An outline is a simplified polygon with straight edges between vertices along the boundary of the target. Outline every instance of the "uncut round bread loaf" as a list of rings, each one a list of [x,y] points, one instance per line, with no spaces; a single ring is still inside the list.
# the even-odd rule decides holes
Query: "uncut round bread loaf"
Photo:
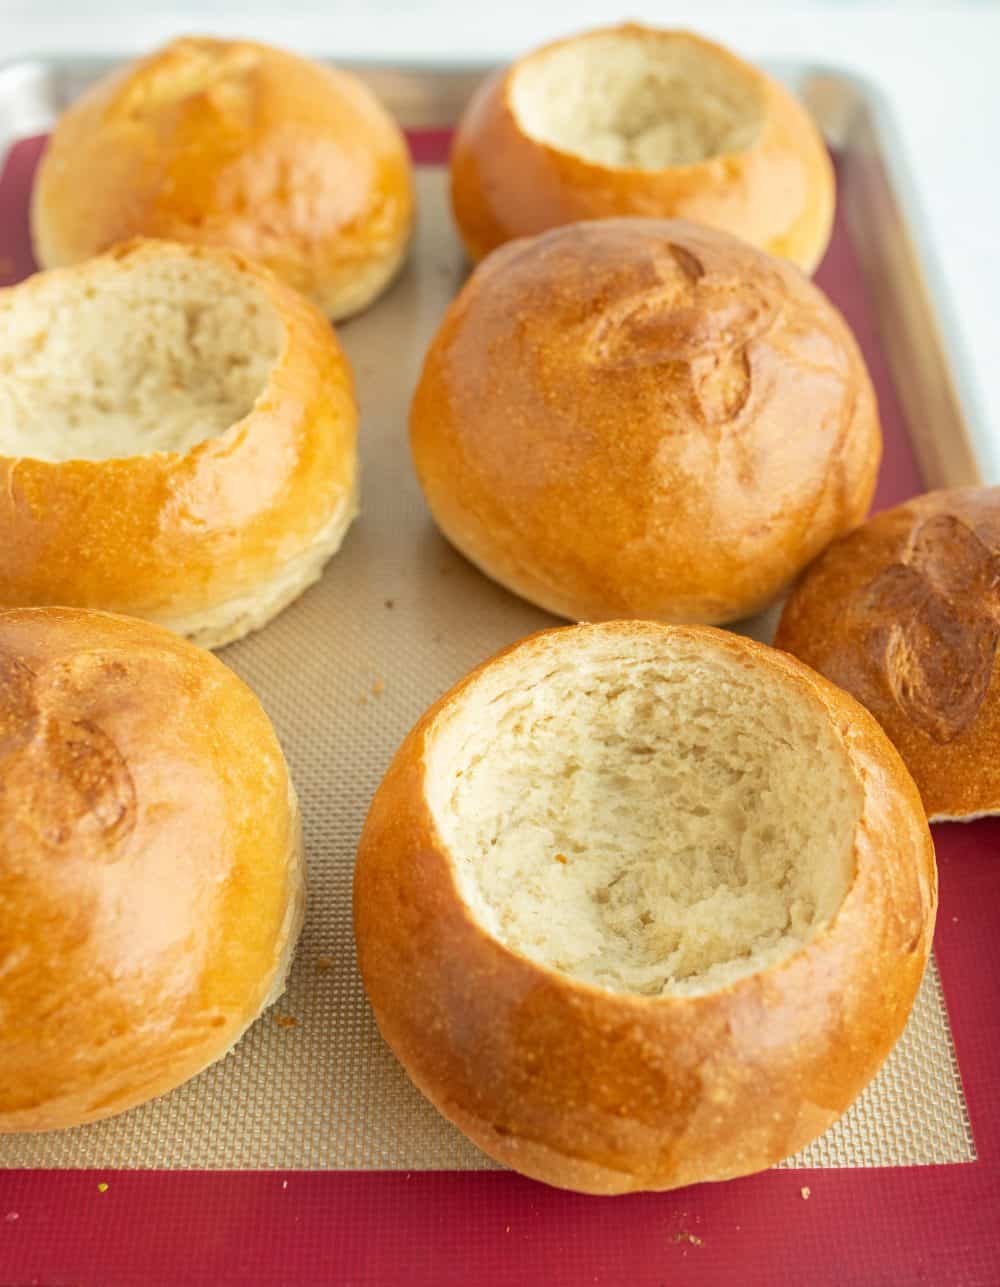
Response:
[[[136,235],[235,249],[266,264],[335,320],[360,311],[385,289],[402,264],[413,226],[412,172],[405,140],[395,123],[368,88],[355,76],[255,42],[185,37],[99,80],[65,111],[56,124],[40,164],[32,199],[32,235],[37,262],[48,268],[75,263]]]
[[[921,792],[931,820],[966,819],[1000,812],[1000,664],[996,661],[1000,627],[1000,487],[933,491],[880,514],[828,549],[810,568],[785,605],[775,641],[855,696],[871,711],[899,750]]]
[[[783,86],[719,46],[689,33],[628,24],[569,37],[534,51],[484,82],[466,109],[456,133],[451,159],[451,194],[456,221],[471,258],[478,259],[504,242],[574,221],[624,215],[681,218],[723,229],[812,272],[821,260],[831,232],[835,200],[834,171],[825,144],[804,107]]]
[[[281,994],[304,911],[304,868],[296,797],[272,726],[253,693],[216,658],[158,626],[109,614],[62,608],[0,610],[0,1132],[44,1131],[75,1126],[119,1113],[180,1085],[228,1052],[258,1015]]]
[[[560,616],[581,620],[640,617],[672,622],[720,623],[748,616],[766,607],[829,542],[863,520],[873,494],[882,445],[875,398],[862,356],[839,312],[795,268],[721,232],[678,221],[611,219],[568,226],[500,248],[479,266],[447,312],[427,355],[411,411],[411,446],[424,495],[443,534],[484,572],[522,597]]]
[[[266,270],[232,252],[148,241],[129,243],[74,267],[42,273],[0,292],[0,606],[60,604],[125,612],[162,623],[208,647],[220,646],[264,624],[319,577],[357,511],[356,407],[351,371],[330,326],[313,305]]]
[[[932,843],[917,792],[897,753],[871,717],[850,697],[784,653],[711,628],[618,622],[547,631],[515,645],[468,675],[423,716],[403,742],[372,802],[356,856],[354,916],[359,966],[379,1027],[414,1082],[443,1113],[492,1158],[550,1184],[595,1193],[658,1190],[748,1174],[792,1154],[832,1124],[873,1076],[904,1027],[930,952],[937,892]]]

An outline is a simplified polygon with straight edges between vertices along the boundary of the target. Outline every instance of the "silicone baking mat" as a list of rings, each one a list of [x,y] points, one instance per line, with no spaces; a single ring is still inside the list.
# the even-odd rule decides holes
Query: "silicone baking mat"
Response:
[[[553,1192],[506,1174],[470,1176],[494,1166],[433,1110],[412,1087],[377,1033],[355,967],[350,926],[350,888],[354,851],[368,802],[400,738],[433,698],[486,656],[553,619],[494,586],[455,554],[434,530],[411,469],[406,436],[407,404],[428,339],[466,271],[446,209],[443,132],[425,132],[411,139],[419,161],[420,231],[407,272],[376,308],[340,329],[355,368],[362,405],[362,514],[320,583],[264,630],[221,654],[257,691],[278,727],[302,799],[310,870],[310,908],[287,994],[227,1059],[168,1097],[114,1120],[60,1135],[1,1137],[0,1228],[0,1283],[37,1265],[39,1238],[64,1248],[102,1228],[104,1244],[88,1279],[70,1257],[61,1261],[73,1282],[257,1281],[258,1257],[286,1247],[288,1262],[261,1281],[323,1281],[339,1267],[348,1281],[388,1281],[418,1246],[475,1250],[477,1275],[499,1256],[486,1281],[580,1282],[584,1265],[609,1264],[609,1243],[584,1238],[594,1261],[579,1260],[586,1210],[620,1212],[612,1239],[633,1282],[654,1282],[656,1266],[678,1264],[700,1275],[723,1254],[777,1237],[773,1194],[783,1194],[785,1230],[808,1238],[856,1202],[851,1236],[868,1239],[878,1209],[857,1185],[856,1168],[876,1168],[881,1198],[906,1175],[982,1173],[974,1161],[988,1144],[967,1100],[944,997],[955,1016],[957,988],[972,1006],[996,982],[966,963],[958,984],[953,962],[968,953],[966,916],[949,905],[948,862],[959,853],[974,865],[1000,844],[997,823],[937,829],[943,901],[937,943],[946,985],[933,961],[906,1033],[877,1078],[838,1125],[784,1166],[797,1172],[669,1195],[603,1203]],[[840,224],[818,279],[854,327],[878,389],[887,444],[876,506],[890,505],[922,488],[847,231]],[[13,148],[0,181],[0,272],[11,281],[31,270],[25,204],[41,140],[27,140]],[[166,1225],[186,1241],[194,1228],[213,1246],[201,1270],[126,1273],[131,1238],[161,1247],[147,1265],[179,1265],[180,1248],[165,1249]],[[419,1282],[467,1282],[454,1258],[412,1269]],[[528,1237],[531,1255],[552,1256],[549,1274],[519,1278]],[[313,1230],[303,1241],[286,1241],[304,1221]],[[768,621],[747,628],[766,637]],[[141,1213],[143,1233],[128,1226]]]

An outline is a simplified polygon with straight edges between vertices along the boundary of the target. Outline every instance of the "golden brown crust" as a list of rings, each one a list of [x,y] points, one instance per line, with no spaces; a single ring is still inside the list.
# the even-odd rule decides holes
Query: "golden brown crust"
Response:
[[[874,490],[881,445],[875,397],[860,352],[841,316],[797,270],[721,233],[678,221],[610,219],[563,228],[501,248],[480,265],[450,308],[428,353],[411,412],[411,445],[424,492],[442,532],[490,577],[555,614],[585,620],[634,616],[670,621],[723,622],[752,614],[766,606],[829,541],[863,520]]]
[[[175,1087],[226,1052],[279,987],[294,938],[301,880],[297,815],[283,756],[268,719],[251,691],[217,659],[156,626],[108,614],[55,608],[0,611],[0,1132],[59,1129],[115,1114]]]
[[[250,413],[220,435],[206,439],[184,453],[158,453],[114,459],[54,461],[0,456],[0,604],[7,606],[60,604],[125,612],[169,623],[251,594],[310,546],[340,511],[346,525],[354,509],[357,415],[351,370],[328,323],[313,305],[261,267],[232,252],[139,240],[108,252],[113,259],[181,256],[221,263],[258,285],[284,325],[284,341],[265,388]],[[82,278],[102,267],[102,259],[57,272]],[[10,293],[34,291],[40,277],[8,289]]]
[[[900,752],[920,789],[929,817],[964,817],[1000,812],[1000,670],[996,658],[1000,627],[1000,487],[931,492],[879,515],[831,548],[812,566],[789,598],[774,641],[850,692],[873,713]]]
[[[819,132],[801,104],[779,84],[716,45],[687,32],[665,31],[629,24],[614,30],[641,40],[683,42],[732,64],[739,78],[754,77],[763,103],[763,127],[752,145],[745,150],[659,171],[606,167],[529,137],[524,131],[511,105],[510,82],[527,62],[559,47],[608,34],[600,30],[563,40],[535,51],[485,82],[466,109],[455,136],[451,161],[451,189],[454,215],[470,256],[476,261],[502,243],[571,222],[622,215],[685,219],[723,229],[812,273],[823,257],[832,227],[835,197],[833,165]]]
[[[839,913],[812,941],[781,964],[710,994],[648,998],[604,992],[533,962],[501,945],[476,923],[460,896],[450,859],[427,806],[424,764],[437,720],[491,662],[483,664],[428,711],[404,741],[373,801],[358,850],[353,910],[360,968],[381,1031],[419,1088],[485,1152],[511,1167],[552,1184],[597,1193],[668,1188],[755,1172],[796,1151],[834,1122],[871,1078],[903,1029],[930,951],[936,904],[936,875],[932,844],[913,782],[874,720],[849,697],[793,660],[753,642],[702,628],[675,628],[691,638],[708,635],[746,665],[782,675],[801,700],[822,705],[846,748],[863,800],[855,837],[855,876]],[[626,636],[665,628],[618,621],[599,628]],[[506,650],[543,647],[549,631]]]
[[[413,223],[412,174],[405,141],[394,122],[366,87],[349,74],[253,42],[184,37],[99,81],[61,116],[43,157],[33,195],[32,226],[36,257],[45,268],[74,263],[137,235],[236,249],[263,262],[335,318],[360,310],[387,284],[402,261]]]

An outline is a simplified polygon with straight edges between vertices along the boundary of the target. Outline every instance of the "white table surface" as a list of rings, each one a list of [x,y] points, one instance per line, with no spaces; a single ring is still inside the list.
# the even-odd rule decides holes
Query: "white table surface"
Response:
[[[751,58],[802,59],[847,68],[877,83],[894,111],[960,346],[965,350],[980,414],[974,427],[984,475],[1000,484],[1000,103],[1000,3],[874,5],[858,1],[755,4],[631,0],[623,7],[600,0],[493,0],[445,0],[293,1],[287,6],[271,1],[178,0],[172,6],[48,0],[0,0],[0,60],[38,52],[136,52],[186,30],[253,36],[308,53],[418,61],[503,60],[549,37],[627,17],[696,28]]]

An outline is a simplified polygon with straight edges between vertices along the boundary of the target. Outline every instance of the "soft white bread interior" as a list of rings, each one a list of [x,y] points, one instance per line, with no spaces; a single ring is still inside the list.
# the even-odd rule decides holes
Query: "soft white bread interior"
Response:
[[[454,858],[460,891],[480,924],[515,951],[584,981],[619,992],[649,995],[708,992],[779,962],[811,939],[837,913],[852,876],[853,841],[862,800],[845,750],[821,707],[791,703],[782,683],[769,685],[728,654],[664,649],[659,656],[635,657],[627,647],[601,648],[599,635],[584,656],[536,653],[517,664],[488,671],[438,726],[426,760],[428,800],[438,832]]]
[[[648,170],[696,164],[722,154],[739,152],[751,147],[762,127],[766,103],[758,74],[704,41],[637,39],[634,28],[594,32],[589,38],[557,44],[539,56],[524,60],[510,81],[510,102],[524,131],[536,140],[604,166]]]
[[[315,306],[262,267],[232,252],[159,241],[137,241],[71,267],[42,273],[0,292],[0,606],[67,605],[127,612],[164,624],[206,646],[218,647],[262,625],[317,579],[357,512],[356,405],[351,371],[331,328]]]
[[[158,626],[113,614],[58,608],[0,610],[0,1133],[63,1129],[115,1115],[179,1085],[227,1053],[261,1012],[281,994],[303,918],[304,865],[298,804],[281,749],[267,716],[252,692],[216,658]]]
[[[256,276],[234,273],[229,262],[181,255],[147,260],[141,272],[123,272],[113,259],[100,260],[88,275],[47,274],[37,279],[32,292],[0,292],[0,456],[25,456],[48,461],[113,459],[157,452],[185,452],[198,443],[222,433],[250,413],[263,391],[286,336],[279,317]]]
[[[418,1087],[486,1153],[531,1177],[595,1194],[668,1188],[751,1173],[792,1154],[831,1125],[872,1077],[904,1027],[930,951],[937,903],[932,842],[914,783],[878,725],[854,700],[790,657],[744,638],[707,628],[618,621],[543,631],[482,664],[427,712],[403,742],[371,804],[355,866],[354,913],[359,966],[381,1031]]]

